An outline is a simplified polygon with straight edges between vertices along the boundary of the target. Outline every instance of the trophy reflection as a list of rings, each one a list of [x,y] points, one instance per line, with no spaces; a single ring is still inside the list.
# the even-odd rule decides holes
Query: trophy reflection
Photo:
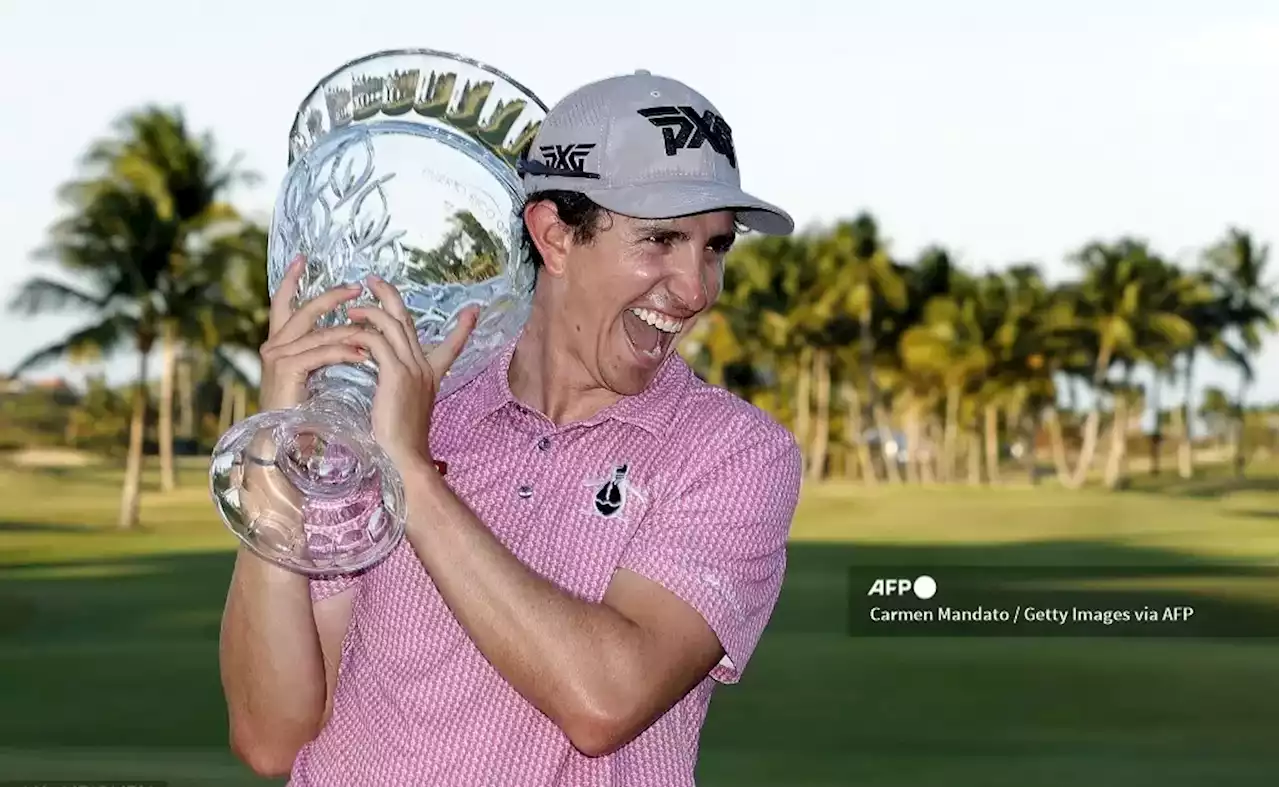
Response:
[[[451,54],[425,50],[380,52],[346,64],[322,80],[300,105],[290,137],[289,167],[277,197],[269,239],[269,290],[275,295],[288,264],[300,254],[307,258],[294,308],[337,286],[379,276],[400,291],[424,346],[443,340],[468,306],[482,308],[471,338],[442,383],[441,398],[473,378],[522,329],[531,305],[533,272],[521,248],[523,192],[517,167],[548,109],[530,91],[491,67]],[[402,481],[372,437],[370,415],[378,367],[371,361],[325,367],[310,376],[308,400],[298,407],[259,413],[230,428],[215,445],[210,475],[211,493],[224,523],[254,553],[296,572],[312,575],[355,572],[383,560],[404,538],[405,505]],[[316,327],[346,324],[348,307],[378,304],[368,290],[321,318]]]

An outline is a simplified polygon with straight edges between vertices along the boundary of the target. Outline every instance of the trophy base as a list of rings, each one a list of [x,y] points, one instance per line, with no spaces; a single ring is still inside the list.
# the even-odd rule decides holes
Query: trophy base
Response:
[[[294,572],[315,576],[356,572],[379,562],[398,546],[404,534],[404,499],[399,476],[367,433],[367,426],[313,400],[299,407],[258,413],[229,430],[215,447],[210,472],[211,493],[226,526],[256,555]]]

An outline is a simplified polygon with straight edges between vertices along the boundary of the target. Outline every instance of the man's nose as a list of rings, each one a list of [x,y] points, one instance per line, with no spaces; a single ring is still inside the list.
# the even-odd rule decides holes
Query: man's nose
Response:
[[[707,305],[714,282],[709,279],[714,273],[713,266],[706,264],[698,249],[684,249],[677,257],[669,279],[669,290],[682,306],[693,312],[701,312]]]

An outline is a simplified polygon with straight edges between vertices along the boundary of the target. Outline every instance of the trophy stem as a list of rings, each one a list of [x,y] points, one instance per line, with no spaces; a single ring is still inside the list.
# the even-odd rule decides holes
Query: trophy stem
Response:
[[[310,412],[299,430],[287,430],[283,437],[287,442],[278,453],[280,469],[304,497],[301,511],[308,547],[315,557],[374,548],[389,526],[382,498],[385,491],[399,492],[399,478],[372,436],[372,386],[346,379],[337,379],[322,374],[313,379],[311,397],[302,407]],[[383,488],[389,482],[391,490]]]
[[[310,398],[299,407],[302,418],[294,423],[283,424],[275,431],[277,464],[303,496],[339,499],[355,491],[374,469],[372,453],[377,451],[372,435],[371,412],[371,395],[352,382],[317,376],[310,386]]]

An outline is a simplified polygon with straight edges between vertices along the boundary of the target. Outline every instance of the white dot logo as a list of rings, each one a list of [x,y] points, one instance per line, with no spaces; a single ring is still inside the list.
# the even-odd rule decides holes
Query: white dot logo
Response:
[[[916,596],[921,599],[928,599],[933,597],[937,590],[937,584],[931,576],[925,575],[921,575],[915,579],[913,586],[913,590]]]

